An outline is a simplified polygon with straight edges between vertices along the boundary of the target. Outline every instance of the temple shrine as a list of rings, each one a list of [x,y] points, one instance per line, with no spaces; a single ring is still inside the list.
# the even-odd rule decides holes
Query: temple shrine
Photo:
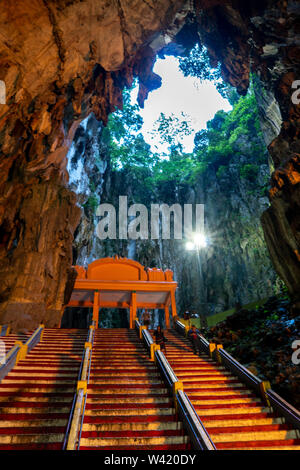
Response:
[[[176,311],[175,292],[178,284],[173,280],[173,272],[170,270],[163,270],[156,268],[145,268],[139,263],[130,259],[116,257],[99,259],[89,264],[87,269],[81,266],[74,266],[78,274],[70,300],[66,307],[93,307],[93,319],[97,328],[99,319],[99,309],[104,308],[128,308],[130,312],[130,329],[134,328],[134,324],[137,314],[137,309],[164,309],[165,313],[165,322],[166,328],[170,328],[170,308],[173,319],[176,315]]]

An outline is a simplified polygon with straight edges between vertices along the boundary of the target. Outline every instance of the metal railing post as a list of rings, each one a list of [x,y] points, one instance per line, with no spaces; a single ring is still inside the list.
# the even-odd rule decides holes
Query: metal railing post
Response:
[[[82,425],[84,416],[87,393],[87,388],[89,380],[89,375],[91,364],[92,350],[94,339],[95,326],[94,323],[90,327],[88,337],[85,343],[83,356],[78,378],[76,394],[75,394],[74,400],[76,396],[75,406],[72,407],[69,420],[67,432],[63,447],[66,445],[66,450],[74,450],[79,449]],[[68,429],[70,430],[68,434]]]

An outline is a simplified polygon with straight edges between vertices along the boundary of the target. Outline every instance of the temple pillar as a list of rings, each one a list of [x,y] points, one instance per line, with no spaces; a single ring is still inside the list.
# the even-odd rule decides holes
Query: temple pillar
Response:
[[[177,316],[176,304],[175,295],[175,291],[173,290],[171,290],[171,306],[172,318],[173,318]]]
[[[164,309],[165,311],[165,323],[166,329],[169,329],[170,327],[169,310],[169,306],[165,305]]]
[[[99,318],[99,292],[97,291],[94,292],[93,310],[93,321],[95,322],[95,326],[96,330],[98,328]]]

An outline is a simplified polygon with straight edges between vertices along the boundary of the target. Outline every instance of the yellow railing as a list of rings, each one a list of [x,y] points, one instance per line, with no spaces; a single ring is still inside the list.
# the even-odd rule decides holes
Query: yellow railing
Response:
[[[15,344],[20,346],[20,349],[18,353],[16,364],[18,364],[19,361],[24,359],[27,355],[33,348],[38,342],[42,341],[44,329],[44,325],[40,325],[34,332],[28,340],[24,343],[20,341],[16,341]]]
[[[13,347],[7,353],[4,358],[3,363],[0,367],[0,381],[11,371],[14,366],[18,364],[19,361],[24,359],[31,350],[42,338],[44,329],[44,325],[40,325],[26,342],[25,344],[20,341],[16,341]]]
[[[210,438],[210,437],[193,407],[184,391],[183,384],[177,377],[162,351],[160,350],[160,346],[156,344],[148,330],[142,328],[138,321],[136,321],[136,330],[143,341],[150,354],[150,359],[156,362],[157,366],[168,389],[170,394],[172,394],[176,411],[184,422],[194,447],[197,450],[216,450],[216,449]]]
[[[81,372],[77,383],[76,400],[74,408],[71,412],[72,416],[71,418],[70,431],[67,438],[66,450],[75,450],[79,448],[80,442],[80,438],[84,415],[86,399],[87,395],[87,387],[89,380],[89,374],[91,362],[93,342],[94,340],[94,332],[95,328],[92,324],[89,329],[89,333],[87,342],[85,344],[84,355],[82,361],[81,368]]]
[[[0,337],[3,336],[8,336],[10,331],[10,326],[8,325],[3,325],[1,326],[0,324]]]

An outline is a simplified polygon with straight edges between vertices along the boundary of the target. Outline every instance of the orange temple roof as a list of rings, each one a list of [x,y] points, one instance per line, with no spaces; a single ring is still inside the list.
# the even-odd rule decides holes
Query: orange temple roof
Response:
[[[166,317],[166,325],[169,325],[168,316],[169,305],[171,306],[172,316],[176,316],[175,292],[178,284],[173,279],[173,273],[170,269],[165,271],[155,268],[149,268],[145,270],[144,266],[137,262],[126,258],[120,258],[116,256],[112,258],[103,258],[95,261],[90,264],[87,269],[81,266],[74,266],[77,272],[77,276],[71,298],[67,306],[72,307],[93,307],[96,317],[99,308],[130,308],[130,325],[132,328],[136,313],[137,308],[156,309],[154,308],[165,309]]]

